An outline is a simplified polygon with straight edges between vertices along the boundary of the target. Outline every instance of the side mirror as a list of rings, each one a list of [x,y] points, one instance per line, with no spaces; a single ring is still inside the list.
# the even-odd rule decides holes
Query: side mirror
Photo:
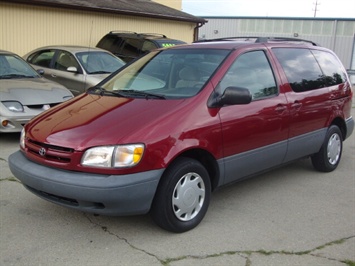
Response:
[[[71,66],[67,68],[67,71],[70,72],[77,73],[78,71],[76,67],[72,66]]]
[[[43,69],[40,69],[36,70],[36,72],[42,76],[45,72]]]
[[[216,97],[211,96],[209,100],[208,106],[213,108],[216,107],[221,107],[231,105],[237,105],[248,104],[252,101],[252,97],[250,92],[248,89],[240,87],[227,87],[222,95],[220,95]]]

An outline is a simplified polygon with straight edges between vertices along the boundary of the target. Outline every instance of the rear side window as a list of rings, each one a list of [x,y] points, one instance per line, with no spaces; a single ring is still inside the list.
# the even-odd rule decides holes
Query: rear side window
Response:
[[[55,50],[43,50],[45,51],[40,51],[33,54],[28,57],[27,61],[32,64],[48,68],[50,68],[50,64],[53,56],[54,56],[55,52]]]
[[[315,50],[312,50],[312,54],[313,53],[323,72],[323,76],[325,84],[328,86],[337,85],[346,82],[346,75],[342,66],[339,60],[332,54],[328,52]]]
[[[291,48],[273,48],[273,51],[281,65],[282,65],[283,69],[292,88],[296,92],[300,92],[312,90],[321,88],[325,87],[325,83],[321,69],[313,54],[309,49]]]
[[[119,53],[122,42],[122,38],[117,36],[111,35],[106,35],[105,37],[101,39],[99,43],[98,42],[97,47],[110,51],[113,53]]]
[[[126,57],[131,57],[133,58],[138,57],[141,53],[142,46],[143,40],[141,39],[133,39],[127,38],[125,41],[122,51],[122,54],[128,56]]]

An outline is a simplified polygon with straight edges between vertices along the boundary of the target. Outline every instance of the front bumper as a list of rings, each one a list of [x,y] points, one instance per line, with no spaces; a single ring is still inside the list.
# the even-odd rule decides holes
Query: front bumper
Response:
[[[31,117],[6,117],[0,116],[0,132],[6,133],[15,132],[21,132],[21,131],[26,123],[32,119],[32,115]],[[3,126],[3,121],[7,121],[7,125],[5,126]]]
[[[17,151],[9,156],[9,167],[12,172],[23,184],[26,188],[38,196],[51,202],[67,207],[86,212],[108,215],[113,215],[117,216],[124,215],[143,214],[148,212],[155,194],[158,184],[164,169],[155,170],[127,175],[105,175],[68,171],[47,167],[33,162],[29,160],[23,155],[21,151]]]

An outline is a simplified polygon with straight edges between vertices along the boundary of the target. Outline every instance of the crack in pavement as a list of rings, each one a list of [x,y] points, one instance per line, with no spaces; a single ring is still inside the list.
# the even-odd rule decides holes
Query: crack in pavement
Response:
[[[3,181],[17,182],[21,184],[21,182],[17,179],[15,177],[11,176],[11,177],[4,178],[0,178],[0,182]]]
[[[213,258],[222,256],[227,255],[238,255],[245,259],[246,261],[245,265],[248,266],[252,265],[252,259],[249,257],[253,254],[264,255],[266,256],[278,254],[279,255],[295,255],[299,256],[306,255],[327,259],[332,261],[336,261],[350,266],[354,266],[355,262],[351,260],[341,260],[329,257],[323,256],[319,254],[311,254],[311,253],[325,248],[334,245],[338,245],[343,243],[350,239],[355,237],[355,235],[347,237],[326,243],[309,250],[301,251],[285,251],[287,250],[275,251],[271,250],[267,251],[262,249],[260,250],[254,250],[228,251],[212,254],[202,256],[188,255],[183,256],[174,258],[160,259],[157,255],[153,254],[130,243],[128,239],[122,237],[110,231],[107,226],[104,226],[98,223],[93,221],[87,214],[84,214],[87,219],[93,224],[100,227],[105,232],[123,241],[132,248],[153,257],[159,261],[162,265],[167,266],[174,262],[181,261],[187,259],[202,259]]]
[[[116,234],[110,231],[107,226],[104,226],[98,223],[93,221],[88,215],[87,213],[84,213],[84,215],[89,221],[91,223],[95,225],[100,227],[103,231],[123,241],[132,248],[136,250],[144,253],[158,260],[160,263],[164,265],[164,261],[154,254],[151,253],[143,249],[137,247],[130,243],[127,239]]]
[[[339,240],[332,241],[320,246],[310,250],[296,252],[288,251],[272,251],[258,250],[254,251],[250,250],[242,251],[229,251],[213,254],[201,256],[188,255],[180,257],[174,258],[170,258],[163,261],[163,265],[168,265],[172,262],[180,261],[186,259],[201,259],[212,258],[227,255],[238,255],[246,259],[246,266],[251,265],[252,261],[250,257],[253,254],[263,255],[267,256],[276,254],[281,255],[299,255],[297,256],[307,255],[327,259],[333,261],[335,261],[346,264],[350,266],[354,266],[355,262],[350,260],[340,260],[333,258],[328,257],[317,254],[310,254],[312,252],[323,249],[326,247],[333,245],[342,244],[347,240],[355,237],[354,235],[349,237],[343,238]]]
[[[254,251],[250,250],[242,251],[229,251],[213,254],[202,256],[198,256],[190,255],[174,258],[167,259],[163,261],[163,265],[168,265],[172,262],[178,261],[190,258],[193,259],[203,259],[217,257],[225,255],[237,255],[241,256],[246,259],[246,266],[251,265],[252,261],[250,257],[252,254],[256,254],[263,255],[267,256],[276,254],[281,255],[299,255],[297,256],[307,255],[327,259],[332,261],[336,261],[351,266],[355,266],[355,261],[347,260],[341,260],[324,256],[317,254],[311,254],[311,253],[325,248],[333,245],[337,245],[341,244],[350,239],[355,237],[355,236],[349,236],[351,237],[346,237],[338,240],[332,241],[320,246],[314,248],[309,250],[295,252],[282,250],[283,251],[274,251],[258,250]],[[242,255],[247,255],[245,256]]]

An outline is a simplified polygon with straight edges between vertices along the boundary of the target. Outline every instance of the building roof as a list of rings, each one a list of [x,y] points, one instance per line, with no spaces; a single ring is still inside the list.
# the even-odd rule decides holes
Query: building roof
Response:
[[[95,12],[110,13],[125,15],[147,17],[171,20],[198,23],[203,24],[207,22],[205,19],[183,12],[149,0],[0,0],[0,2],[6,2],[24,4],[41,6],[62,8],[78,10],[95,11]]]
[[[271,17],[267,16],[268,17],[258,16],[202,16],[203,18],[208,19],[244,19],[263,20],[301,20],[320,21],[335,21],[333,20],[342,21],[354,21],[355,19],[355,18],[346,18],[326,17],[281,17],[275,16]]]

